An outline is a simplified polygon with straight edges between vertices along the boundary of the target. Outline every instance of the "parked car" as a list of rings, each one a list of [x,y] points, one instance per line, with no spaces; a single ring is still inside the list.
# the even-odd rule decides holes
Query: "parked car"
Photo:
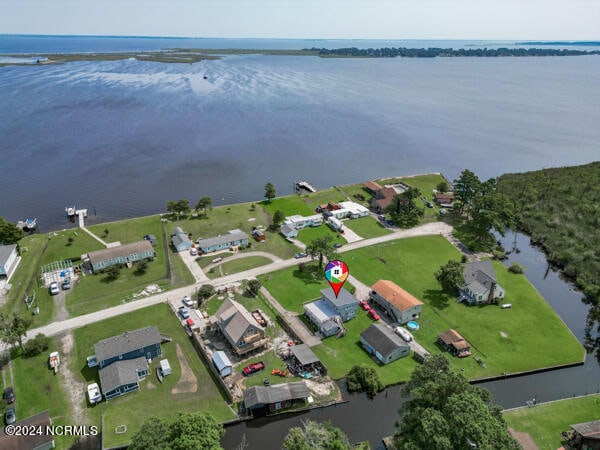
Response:
[[[305,253],[296,253],[294,256],[295,259],[299,259],[307,256],[307,254]]]
[[[196,256],[198,255],[198,251],[197,249],[192,247],[191,249],[190,247],[190,255],[192,256]]]
[[[366,311],[369,311],[371,309],[367,301],[365,300],[361,300],[359,303],[361,308]]]
[[[60,291],[57,282],[51,282],[49,289],[51,295],[57,295]]]
[[[4,418],[6,426],[7,425],[12,424],[16,422],[16,413],[14,408],[10,408],[6,410]]]
[[[264,386],[270,386],[270,380],[268,378],[264,378],[263,381]]]
[[[378,314],[374,309],[370,309],[368,312],[368,316],[372,318],[372,319],[377,321],[380,320],[380,316]]]
[[[185,306],[181,306],[179,309],[179,313],[182,318],[184,319],[188,319],[190,316],[190,314],[188,310]]]
[[[252,364],[247,365],[249,366],[244,367],[242,373],[246,376],[256,373],[263,370],[265,367],[264,363],[262,362],[263,361]]]
[[[194,306],[193,305],[193,301],[190,296],[184,296],[182,300],[182,302],[185,306],[190,307]]]
[[[337,243],[333,244],[334,249],[335,248],[339,248],[342,247],[342,244],[340,243]]]
[[[71,283],[69,278],[66,278],[62,283],[61,287],[63,291],[64,290],[69,290],[71,287]]]
[[[413,340],[413,336],[412,335],[409,331],[402,327],[399,326],[395,328],[396,335],[397,333],[401,338],[407,342],[411,342]]]
[[[4,389],[3,395],[3,399],[9,404],[13,403],[15,401],[15,397],[14,390],[12,387],[6,387],[8,388]]]

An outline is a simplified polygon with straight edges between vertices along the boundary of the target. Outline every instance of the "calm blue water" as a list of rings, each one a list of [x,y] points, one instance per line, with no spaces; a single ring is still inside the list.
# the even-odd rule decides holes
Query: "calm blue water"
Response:
[[[166,201],[185,197],[193,203],[205,194],[219,204],[261,199],[265,182],[273,181],[279,193],[291,193],[294,180],[305,179],[320,188],[386,176],[441,171],[452,180],[466,166],[485,178],[508,172],[590,162],[600,158],[600,57],[380,59],[326,59],[307,57],[248,55],[190,64],[169,64],[135,61],[75,62],[62,65],[0,67],[0,215],[12,221],[38,216],[43,231],[64,226],[63,209],[69,203],[98,212],[92,221],[109,220],[164,211]],[[83,44],[76,38],[32,38],[37,48],[51,51],[46,40]],[[94,43],[85,49],[96,50],[107,38],[90,38]],[[162,40],[138,39],[150,46],[163,47]]]

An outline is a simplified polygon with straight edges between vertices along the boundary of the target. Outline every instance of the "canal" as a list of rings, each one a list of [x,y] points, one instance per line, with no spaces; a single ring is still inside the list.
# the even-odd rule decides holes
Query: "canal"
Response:
[[[393,433],[399,417],[398,412],[404,402],[400,386],[393,386],[371,400],[362,394],[345,395],[349,402],[341,405],[275,418],[263,418],[227,427],[222,443],[226,450],[239,448],[243,441],[247,450],[280,449],[284,438],[290,428],[310,419],[320,421],[329,421],[346,432],[352,442],[369,441],[373,449],[383,449],[381,438]],[[593,354],[587,354],[584,365],[568,368],[478,384],[490,390],[496,402],[506,408],[523,406],[527,400],[534,398],[541,402],[600,392],[600,366]],[[510,232],[501,241],[503,245],[511,253],[505,263],[517,262],[524,266],[526,276],[544,297],[580,341],[583,343],[588,306],[582,302],[582,294],[574,290],[572,285],[559,277],[558,273],[549,268],[544,253],[530,245],[529,237],[523,234]],[[548,345],[560,345],[560,342],[549,342]],[[533,318],[531,328],[537,326]],[[345,391],[344,384],[340,383],[341,390]]]

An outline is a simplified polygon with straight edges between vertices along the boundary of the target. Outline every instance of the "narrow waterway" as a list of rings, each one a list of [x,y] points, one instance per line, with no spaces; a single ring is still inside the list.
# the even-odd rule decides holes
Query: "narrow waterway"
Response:
[[[289,429],[309,419],[331,422],[345,431],[353,442],[369,440],[373,449],[383,449],[381,438],[393,433],[403,401],[399,386],[388,389],[373,400],[369,400],[365,395],[345,395],[350,401],[345,404],[298,414],[283,416],[277,419],[261,419],[247,422],[228,427],[222,442],[225,449],[236,449],[244,441],[248,450],[259,449],[279,449]],[[507,408],[523,406],[527,400],[534,398],[541,402],[600,392],[600,366],[593,355],[589,354],[581,366],[479,384],[491,391],[497,403]],[[505,265],[515,261],[524,266],[527,277],[560,316],[579,340],[583,342],[588,306],[581,301],[582,295],[548,267],[544,253],[531,246],[528,236],[518,233],[510,233],[500,241],[509,252],[515,243],[519,251],[512,251]],[[548,345],[560,346],[560,342],[548,342]],[[532,327],[537,326],[532,319]]]

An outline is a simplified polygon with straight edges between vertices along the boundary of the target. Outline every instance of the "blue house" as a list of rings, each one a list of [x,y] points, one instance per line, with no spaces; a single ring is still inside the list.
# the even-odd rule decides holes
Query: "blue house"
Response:
[[[286,238],[294,238],[298,236],[298,230],[286,224],[282,224],[280,228],[280,233]]]
[[[188,250],[191,248],[192,244],[191,240],[189,238],[183,231],[180,227],[175,227],[174,234],[171,239],[172,244],[178,252]]]
[[[343,323],[355,317],[357,308],[359,301],[351,294],[346,290],[342,288],[337,298],[332,288],[328,288],[321,290],[322,298],[310,303],[305,304],[303,308],[306,316],[316,325],[320,333],[327,337],[344,331]]]
[[[99,369],[99,373],[102,391],[107,400],[124,394],[139,389],[139,380],[143,379],[149,372],[148,362],[162,354],[161,345],[162,339],[157,327],[151,326],[124,333],[123,334],[105,339],[95,344],[95,356]]]
[[[197,243],[202,253],[209,253],[221,250],[226,250],[237,247],[244,247],[248,245],[248,238],[247,234],[238,229],[231,230],[226,234],[211,238],[203,239],[198,239]]]
[[[154,258],[155,253],[151,243],[146,239],[141,241],[117,246],[90,252],[87,255],[87,260],[94,272],[118,264],[128,264],[146,259]]]

